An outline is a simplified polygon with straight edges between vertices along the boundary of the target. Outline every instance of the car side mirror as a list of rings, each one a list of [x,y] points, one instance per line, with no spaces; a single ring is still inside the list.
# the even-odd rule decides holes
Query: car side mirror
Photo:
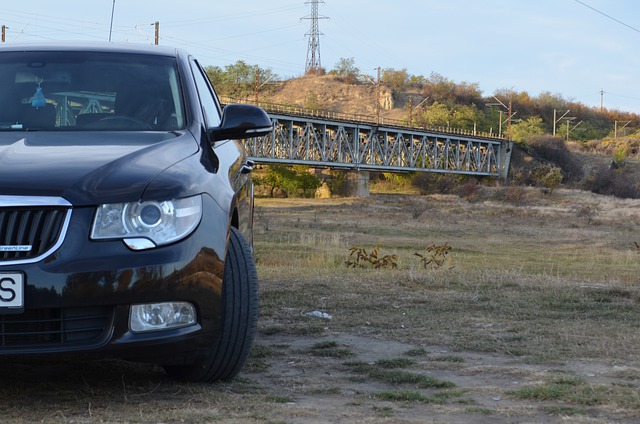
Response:
[[[273,127],[271,119],[263,109],[257,106],[242,104],[230,104],[223,108],[221,124],[220,126],[209,129],[209,134],[211,141],[230,139],[238,139],[262,136],[268,134],[272,131]]]

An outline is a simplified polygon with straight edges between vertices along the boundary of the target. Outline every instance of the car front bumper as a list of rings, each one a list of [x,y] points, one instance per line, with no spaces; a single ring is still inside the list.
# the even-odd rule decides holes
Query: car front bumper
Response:
[[[88,236],[94,212],[94,208],[78,208],[73,210],[64,241],[56,251],[38,262],[0,266],[0,273],[20,273],[24,279],[24,311],[3,310],[0,316],[0,357],[62,357],[70,355],[109,356],[167,364],[179,364],[191,361],[199,351],[214,344],[218,335],[228,217],[209,196],[204,196],[204,214],[199,226],[189,237],[174,244],[144,251],[132,252],[120,240],[92,241]],[[129,322],[131,305],[175,301],[189,302],[194,305],[197,313],[197,323],[186,327],[142,333],[131,332]]]

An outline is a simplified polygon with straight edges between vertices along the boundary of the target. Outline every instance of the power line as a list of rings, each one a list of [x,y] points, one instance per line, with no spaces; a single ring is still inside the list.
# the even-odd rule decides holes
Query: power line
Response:
[[[638,29],[623,22],[599,10],[579,0],[574,0],[578,3],[614,21],[630,29],[639,33],[640,33],[640,29]]]
[[[640,98],[636,97],[635,97],[624,95],[608,92],[606,92],[606,94],[617,97],[629,99],[636,100],[640,100]]]
[[[220,22],[228,22],[232,20],[245,20],[252,17],[260,17],[272,14],[280,14],[283,12],[295,10],[304,7],[298,4],[296,5],[276,7],[271,7],[267,9],[263,9],[241,12],[225,15],[217,15],[214,17],[174,21],[170,21],[168,25],[162,25],[165,27],[194,26],[192,25]]]

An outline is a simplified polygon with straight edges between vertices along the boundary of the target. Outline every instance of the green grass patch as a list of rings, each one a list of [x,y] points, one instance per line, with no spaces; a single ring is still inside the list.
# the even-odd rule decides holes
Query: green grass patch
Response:
[[[470,407],[465,409],[465,413],[469,414],[490,415],[491,415],[495,412],[491,409],[482,407]]]
[[[281,353],[276,347],[262,344],[254,344],[251,351],[250,358],[264,359],[265,358],[281,356]]]
[[[333,341],[328,341],[326,342],[320,342],[313,345],[309,350],[309,351],[313,356],[331,358],[344,358],[349,357],[354,355],[352,351],[346,348],[340,347],[338,343]]]
[[[462,363],[465,361],[463,357],[455,355],[438,355],[429,358],[431,361],[438,362],[460,363]]]
[[[538,386],[534,386],[524,387],[511,393],[518,399],[527,400],[545,401],[554,400],[568,400],[574,397],[581,392],[581,388],[585,386],[582,380],[575,378],[563,378],[555,379],[545,384]]]
[[[462,389],[455,389],[453,390],[445,390],[438,392],[434,394],[434,397],[441,399],[445,399],[460,398],[466,393],[466,391]]]
[[[311,390],[309,393],[319,395],[337,395],[341,393],[343,391],[338,387],[319,387],[321,388],[316,388]]]
[[[423,395],[419,392],[415,391],[386,391],[379,393],[375,394],[374,397],[380,400],[383,400],[395,402],[408,402],[429,403],[433,403],[433,399]]]
[[[420,347],[418,348],[414,348],[409,350],[404,353],[404,355],[409,356],[416,357],[425,356],[429,353],[424,348]]]
[[[508,392],[509,395],[522,400],[549,401],[563,402],[569,404],[587,406],[597,406],[608,405],[614,407],[640,411],[637,388],[634,384],[629,385],[611,384],[607,385],[599,384],[590,384],[579,378],[564,377],[550,379],[547,383],[541,385],[524,387],[516,391]]]
[[[454,383],[437,379],[429,376],[400,369],[397,369],[397,366],[407,367],[412,364],[404,361],[397,362],[393,359],[389,364],[388,360],[382,360],[382,364],[387,365],[381,369],[379,361],[372,365],[361,361],[349,362],[343,364],[359,374],[366,374],[367,377],[390,385],[413,385],[419,388],[427,388],[442,389],[455,387]]]
[[[586,415],[587,411],[583,408],[567,406],[557,406],[547,406],[543,407],[544,412],[551,415],[560,416],[569,416]]]
[[[381,368],[389,369],[400,368],[407,368],[415,364],[415,361],[409,359],[403,358],[399,358],[395,359],[384,359],[376,361],[375,365]]]
[[[373,410],[377,416],[382,417],[389,418],[393,416],[393,412],[394,412],[392,407],[384,406],[386,407],[373,406]]]
[[[293,398],[289,397],[290,396],[276,395],[270,395],[265,397],[265,401],[272,403],[290,403],[294,402]]]
[[[391,385],[402,385],[409,384],[414,385],[420,388],[439,388],[437,389],[455,387],[455,384],[451,382],[439,380],[429,376],[405,371],[372,369],[368,373],[369,377]]]

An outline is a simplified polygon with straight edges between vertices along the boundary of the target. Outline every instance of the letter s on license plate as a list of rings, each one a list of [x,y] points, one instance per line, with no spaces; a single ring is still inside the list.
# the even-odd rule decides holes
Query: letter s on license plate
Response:
[[[5,313],[18,312],[14,309],[22,309],[24,306],[24,278],[22,273],[12,273],[6,272],[4,273],[0,273],[0,313]]]

